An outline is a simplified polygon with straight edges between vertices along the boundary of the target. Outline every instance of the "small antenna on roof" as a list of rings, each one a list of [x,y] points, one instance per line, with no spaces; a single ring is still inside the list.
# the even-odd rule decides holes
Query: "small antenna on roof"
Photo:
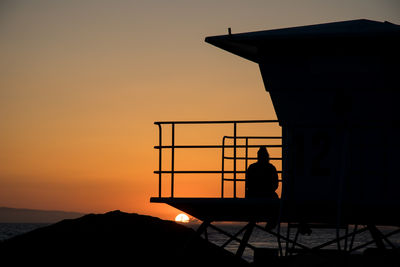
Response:
[[[231,29],[229,26],[228,30],[228,34],[231,35],[232,34]]]

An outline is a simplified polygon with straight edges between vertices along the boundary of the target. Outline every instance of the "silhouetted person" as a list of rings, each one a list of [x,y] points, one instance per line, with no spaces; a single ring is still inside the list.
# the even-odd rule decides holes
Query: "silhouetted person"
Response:
[[[276,169],[269,161],[269,155],[267,150],[265,146],[261,146],[257,154],[258,156],[258,162],[254,163],[249,166],[246,173],[246,177],[245,194],[246,198],[279,198],[275,192],[278,187],[278,175]]]

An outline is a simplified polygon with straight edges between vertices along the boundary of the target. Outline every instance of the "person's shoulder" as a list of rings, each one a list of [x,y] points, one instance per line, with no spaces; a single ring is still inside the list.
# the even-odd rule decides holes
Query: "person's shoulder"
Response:
[[[268,162],[268,166],[271,168],[276,170],[276,168],[273,164],[269,163]]]
[[[257,162],[250,164],[248,168],[248,169],[257,167]]]
[[[251,170],[258,171],[259,171],[260,168],[263,168],[262,164],[259,163],[259,162],[255,162],[251,164],[250,164],[248,168],[246,169],[249,171],[253,171]]]

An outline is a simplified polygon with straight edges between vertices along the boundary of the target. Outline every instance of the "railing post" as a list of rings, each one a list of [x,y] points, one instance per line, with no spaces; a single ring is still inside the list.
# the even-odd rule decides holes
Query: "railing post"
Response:
[[[174,196],[174,163],[175,139],[175,125],[173,122],[171,126],[172,128],[172,132],[171,137],[172,135],[171,146],[171,198],[175,197]]]
[[[250,138],[246,137],[245,140],[246,143],[245,144],[246,148],[245,146],[245,169],[247,173],[248,159],[248,139]]]
[[[225,137],[226,139],[225,135],[223,138],[222,147],[222,160],[221,177],[221,198],[224,198],[224,168],[225,152]]]
[[[158,124],[159,132],[159,189],[158,191],[160,199],[162,196],[162,128],[161,124]]]
[[[236,166],[236,159],[237,155],[236,153],[237,139],[237,124],[235,121],[234,126],[234,150],[233,152],[234,156],[234,160],[233,165],[234,171],[233,176],[234,184],[233,188],[234,198],[236,198]]]

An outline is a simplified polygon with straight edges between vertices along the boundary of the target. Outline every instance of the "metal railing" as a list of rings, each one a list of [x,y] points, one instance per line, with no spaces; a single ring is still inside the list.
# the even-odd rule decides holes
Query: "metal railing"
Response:
[[[240,120],[236,121],[174,121],[154,122],[154,124],[158,126],[159,132],[159,145],[153,147],[159,151],[159,162],[158,170],[153,172],[158,175],[159,180],[158,197],[162,198],[162,174],[170,174],[171,180],[170,197],[174,198],[174,180],[175,174],[221,174],[221,198],[224,198],[224,182],[226,181],[233,182],[233,197],[237,198],[237,182],[246,180],[242,178],[237,178],[237,174],[246,172],[248,161],[257,159],[253,157],[248,157],[248,152],[249,148],[260,147],[260,145],[249,144],[249,140],[254,140],[258,139],[262,140],[269,139],[283,139],[279,136],[237,136],[238,124],[255,124],[278,123],[278,120]],[[233,128],[233,136],[223,136],[222,141],[222,145],[176,145],[175,141],[176,125],[193,125],[196,124],[232,124]],[[175,149],[190,149],[202,149],[206,148],[211,149],[222,149],[222,166],[221,170],[175,170]],[[167,149],[171,151],[171,163],[170,170],[163,170],[163,149]],[[171,145],[163,145],[163,125],[171,125]],[[246,170],[238,170],[237,165],[237,160],[245,160]],[[225,170],[225,160],[233,160],[233,170]],[[240,147],[245,149],[245,157],[237,157],[237,151]],[[233,156],[224,156],[227,148],[233,148]],[[271,145],[263,145],[267,147],[282,148],[281,144],[278,145],[275,144]],[[238,145],[236,141],[241,139],[245,140],[245,145]],[[226,145],[226,139],[233,139],[233,145]],[[233,178],[226,178],[224,174],[233,174]],[[270,160],[282,160],[282,158],[274,157]]]

